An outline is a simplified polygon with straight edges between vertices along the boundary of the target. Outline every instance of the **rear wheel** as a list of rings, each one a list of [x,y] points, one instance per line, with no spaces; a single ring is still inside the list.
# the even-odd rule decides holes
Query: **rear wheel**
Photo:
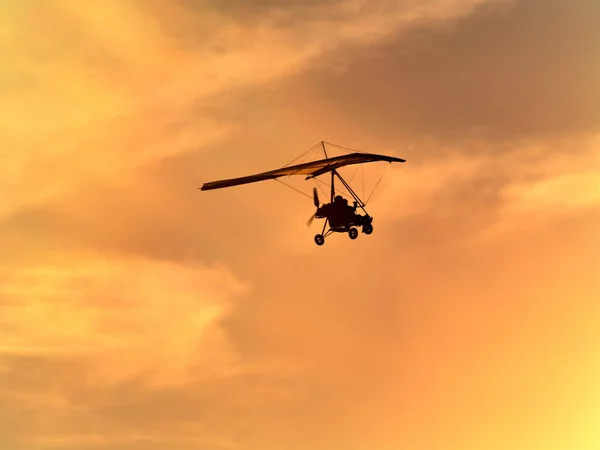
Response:
[[[315,243],[320,246],[324,244],[324,236],[320,234],[316,234],[314,238]]]
[[[372,233],[373,231],[373,226],[370,224],[365,224],[363,227],[363,233],[368,235]]]
[[[351,227],[348,233],[349,233],[350,240],[351,239],[356,239],[358,236],[358,230],[356,228],[352,227],[352,229]]]

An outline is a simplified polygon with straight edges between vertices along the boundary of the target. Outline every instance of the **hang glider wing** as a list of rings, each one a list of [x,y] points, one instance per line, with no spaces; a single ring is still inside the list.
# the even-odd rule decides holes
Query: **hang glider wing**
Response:
[[[345,155],[305,163],[286,167],[249,176],[204,183],[200,190],[208,190],[217,189],[278,178],[283,176],[300,175],[306,175],[306,179],[310,179],[324,174],[348,165],[382,161],[389,162],[405,162],[404,159],[382,155],[366,153],[354,153]]]

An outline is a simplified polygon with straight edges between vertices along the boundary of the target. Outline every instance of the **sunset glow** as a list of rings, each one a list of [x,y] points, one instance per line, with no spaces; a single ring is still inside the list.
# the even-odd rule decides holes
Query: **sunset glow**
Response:
[[[597,450],[600,446],[600,61],[600,2],[544,0],[287,0],[145,0],[44,0],[6,0],[0,10],[0,180],[0,450]],[[206,192],[197,189],[206,182],[279,168],[322,140],[369,152],[405,158],[407,163],[368,172],[370,185],[382,169],[387,172],[367,208],[374,218],[374,234],[353,240],[340,233],[318,248],[312,239],[323,222],[305,225],[314,208],[311,200],[273,181]],[[292,183],[310,194],[314,184],[299,179]]]

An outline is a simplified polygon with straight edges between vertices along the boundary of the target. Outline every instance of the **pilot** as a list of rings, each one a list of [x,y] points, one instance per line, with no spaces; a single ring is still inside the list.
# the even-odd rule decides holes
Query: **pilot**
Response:
[[[350,206],[347,199],[343,198],[341,195],[337,195],[334,199],[334,208],[336,216],[343,222],[350,222],[355,214],[355,207]]]
[[[336,195],[331,205],[331,219],[333,219],[333,223],[337,223],[343,221],[344,210],[343,199],[340,195]]]
[[[348,205],[348,201],[340,195],[337,195],[334,200],[335,206],[336,211],[337,211],[341,214],[345,213],[347,211]]]

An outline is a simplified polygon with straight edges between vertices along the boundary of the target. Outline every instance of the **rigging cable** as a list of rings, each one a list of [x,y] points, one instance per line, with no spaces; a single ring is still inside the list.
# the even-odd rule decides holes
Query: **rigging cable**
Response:
[[[294,159],[283,166],[281,167],[286,167],[304,156],[306,156],[309,152],[314,151],[316,150],[316,146],[317,147],[322,143],[320,143],[313,145],[313,146],[304,152]]]
[[[348,181],[349,184],[351,182],[358,171],[359,168],[364,167],[361,163],[360,165],[357,165],[355,170],[354,171],[352,175]]]
[[[355,152],[363,153],[367,153],[368,152],[361,151],[354,149],[342,146],[328,142],[324,141],[324,144],[330,145],[346,151],[346,153]]]
[[[352,199],[352,197],[341,191],[336,188],[335,187],[335,192],[343,197],[345,197],[349,199]],[[312,178],[317,182],[323,184],[330,189],[331,187],[330,185],[323,181],[316,178]],[[330,195],[328,194],[327,194],[325,195]]]
[[[358,152],[358,150],[330,143],[322,140],[282,167],[286,167],[304,156],[305,157],[309,152],[314,151],[320,146],[325,154],[326,158],[328,159],[327,153],[324,145],[327,144],[342,149],[347,153],[354,152]],[[365,207],[369,202],[375,191],[384,177],[391,164],[389,162],[384,172],[378,180],[368,198],[364,203]],[[282,181],[278,177],[273,179],[278,182],[304,196],[312,199],[312,196]],[[327,196],[317,183],[321,183],[330,188],[328,184],[316,178],[312,178],[319,189],[326,196]],[[362,177],[362,183],[363,199],[364,197],[364,167],[361,163]],[[350,198],[344,193],[339,191],[338,189],[334,189],[336,193],[345,197]],[[349,180],[352,181],[358,170],[358,166]],[[366,151],[361,153],[367,153]]]
[[[364,175],[364,165],[361,164],[362,176],[362,196],[364,199],[364,180],[365,182]]]
[[[299,160],[300,158],[305,157],[311,152],[315,152],[320,145],[322,145],[322,142],[316,144],[286,164],[282,167],[286,167]],[[312,199],[312,196],[282,181],[278,178],[274,178],[274,180],[291,189],[302,195]]]
[[[385,170],[377,182],[371,193],[365,203],[365,207],[369,201],[373,194],[384,177],[387,171],[391,165],[389,162]]]
[[[300,194],[312,199],[312,197],[308,194],[307,194],[292,186],[286,183],[285,183],[278,178],[274,178],[274,180],[291,189],[299,193]]]

